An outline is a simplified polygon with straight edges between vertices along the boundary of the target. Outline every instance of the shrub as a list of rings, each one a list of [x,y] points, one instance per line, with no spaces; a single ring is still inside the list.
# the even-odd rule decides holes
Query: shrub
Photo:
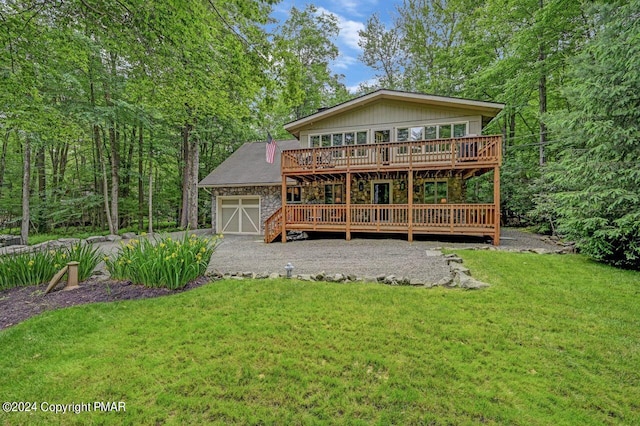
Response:
[[[72,261],[79,261],[79,280],[82,281],[88,278],[99,262],[100,258],[97,248],[85,244],[79,245],[63,249],[11,255],[0,257],[0,290],[22,286],[36,285],[48,282],[63,266]]]
[[[154,242],[147,239],[132,239],[127,244],[123,244],[114,257],[106,257],[105,262],[108,270],[114,279],[124,279],[150,287],[165,287],[171,289],[183,288],[187,283],[205,274],[209,260],[219,240],[219,237],[209,238],[199,238],[192,234],[189,238],[186,233],[182,240],[174,240],[170,237],[164,237]]]

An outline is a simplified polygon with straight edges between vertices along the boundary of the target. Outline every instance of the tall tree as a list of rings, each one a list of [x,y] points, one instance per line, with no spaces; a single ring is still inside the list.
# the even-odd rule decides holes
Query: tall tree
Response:
[[[380,20],[378,15],[374,14],[367,21],[364,29],[359,31],[359,40],[358,45],[363,49],[359,59],[377,72],[376,77],[378,79],[377,86],[390,89],[400,89],[402,86],[402,59],[401,38],[397,27],[392,27],[388,29]]]
[[[559,191],[553,198],[561,232],[576,241],[583,252],[595,258],[618,266],[640,269],[640,144],[640,75],[637,71],[640,67],[640,0],[604,2],[593,11],[596,18],[595,36],[587,44],[572,64],[570,78],[564,88],[569,104],[568,108],[552,113],[551,127],[558,136],[556,151],[561,160],[552,166],[552,183]]]

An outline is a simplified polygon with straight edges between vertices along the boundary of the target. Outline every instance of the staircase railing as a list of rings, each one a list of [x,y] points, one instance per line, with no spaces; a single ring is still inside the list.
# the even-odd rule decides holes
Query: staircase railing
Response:
[[[281,207],[273,213],[265,222],[265,229],[264,234],[265,238],[264,239],[265,243],[271,243],[281,234],[282,230],[282,222],[283,216],[282,207]]]

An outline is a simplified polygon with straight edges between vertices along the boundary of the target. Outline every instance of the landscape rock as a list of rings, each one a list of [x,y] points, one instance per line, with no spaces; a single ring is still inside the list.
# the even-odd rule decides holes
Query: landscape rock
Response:
[[[269,279],[276,279],[280,278],[280,274],[274,272],[269,275]]]
[[[464,273],[468,275],[471,275],[470,270],[459,263],[453,263],[449,265],[452,273],[460,272]]]
[[[118,235],[114,235],[112,234],[105,237],[105,239],[106,241],[111,242],[119,241],[123,238]]]
[[[422,279],[417,278],[413,278],[409,280],[409,284],[412,286],[425,286],[426,284],[426,282]]]
[[[425,253],[427,257],[439,257],[443,256],[443,253],[441,251],[433,250],[425,250]]]
[[[467,289],[480,289],[484,288],[489,287],[489,284],[480,281],[462,272],[458,272],[454,274],[453,281],[451,285],[453,287],[457,287]]]
[[[90,236],[92,237],[88,237],[85,241],[89,244],[101,243],[106,241],[106,237],[102,236]]]
[[[122,239],[133,239],[137,237],[138,236],[134,233],[132,232],[122,233]]]
[[[307,281],[311,282],[316,280],[315,279],[312,275],[308,274],[298,274],[296,278],[302,281]]]

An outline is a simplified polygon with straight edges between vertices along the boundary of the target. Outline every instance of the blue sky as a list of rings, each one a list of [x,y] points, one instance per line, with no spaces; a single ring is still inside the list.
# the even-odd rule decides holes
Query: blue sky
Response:
[[[334,15],[338,18],[340,33],[338,39],[334,41],[340,50],[340,57],[331,65],[334,73],[343,74],[345,77],[343,81],[350,90],[355,90],[361,82],[368,81],[374,77],[374,71],[357,60],[361,50],[358,45],[358,30],[363,29],[366,21],[373,13],[378,12],[382,22],[389,24],[395,14],[396,6],[400,0],[318,0],[311,1],[304,0],[283,0],[274,7],[272,17],[280,22],[286,21],[289,9],[293,6],[303,10],[308,3],[314,4],[320,10]]]

